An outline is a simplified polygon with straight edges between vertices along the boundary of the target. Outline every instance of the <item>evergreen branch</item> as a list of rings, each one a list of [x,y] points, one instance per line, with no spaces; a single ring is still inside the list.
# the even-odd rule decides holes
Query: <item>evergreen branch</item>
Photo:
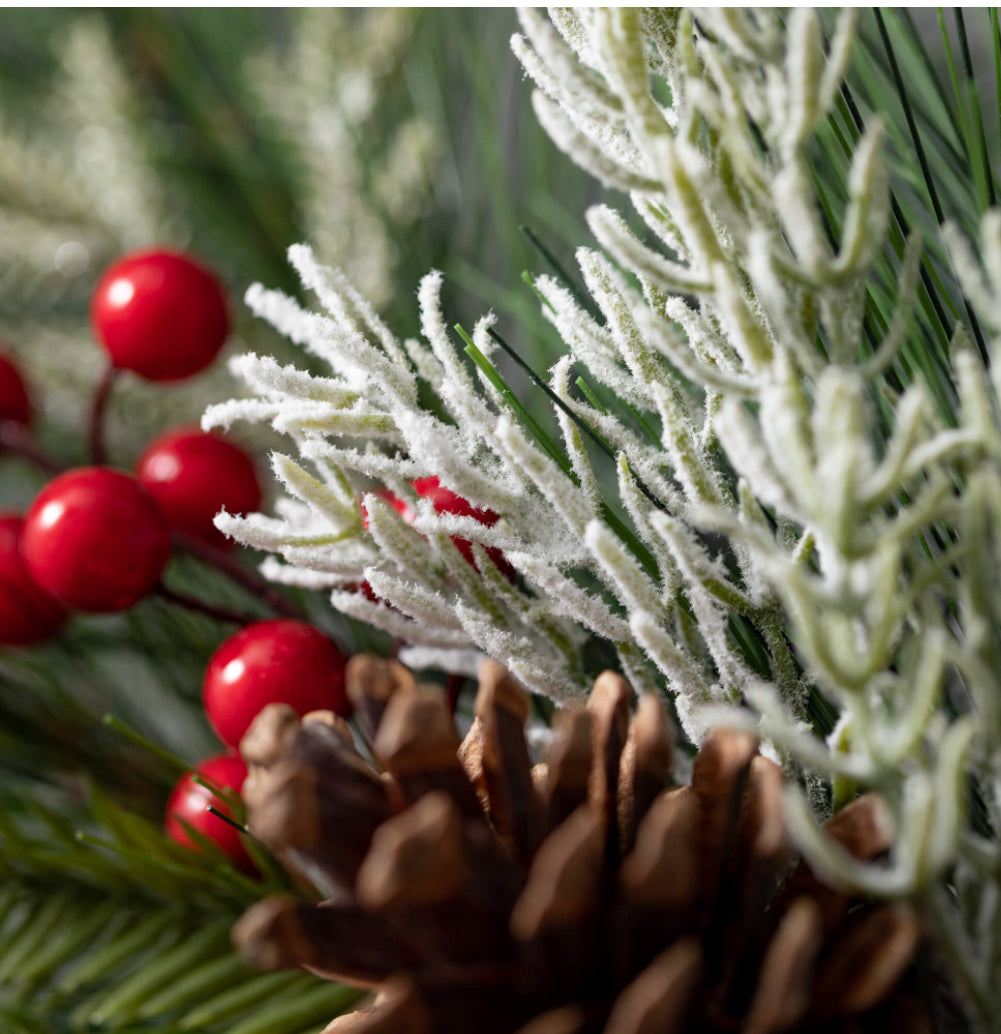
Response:
[[[0,826],[0,870],[5,877],[0,897],[0,1005],[23,1022],[54,1033],[94,1025],[110,1030],[141,1029],[162,1032],[195,1028],[299,1031],[303,1025],[320,1022],[351,1004],[359,993],[301,974],[257,975],[229,946],[229,929],[240,911],[261,896],[288,886],[273,865],[267,881],[248,880],[226,858],[194,853],[168,840],[162,831],[93,790],[90,816],[98,833],[76,833],[63,809],[31,804],[20,822],[7,812]],[[32,832],[27,819],[43,822],[46,833]],[[266,1015],[271,1026],[259,1027]]]
[[[993,175],[987,156],[987,147],[986,136],[973,64],[966,32],[965,20],[962,10],[957,8],[954,14],[959,35],[967,84],[968,99],[975,124],[971,142],[972,148],[976,153],[971,163],[978,182],[978,192],[982,194],[983,208],[993,207],[996,199]]]
[[[222,623],[229,623],[244,626],[259,620],[255,615],[243,614],[210,603],[192,595],[174,590],[160,582],[153,590],[155,594],[169,603],[204,615]]]
[[[600,313],[590,297],[583,293],[553,253],[544,243],[531,227],[522,224],[519,228],[561,281],[573,295],[578,304],[588,312],[593,319],[600,320]]]
[[[873,8],[893,78],[896,85],[920,168],[938,226],[941,227],[945,221],[945,216],[938,193],[935,180],[932,175],[912,110],[908,93],[902,80],[894,51],[882,14],[878,8]],[[964,308],[982,360],[986,367],[990,362],[986,344],[978,321],[968,301],[964,298]]]

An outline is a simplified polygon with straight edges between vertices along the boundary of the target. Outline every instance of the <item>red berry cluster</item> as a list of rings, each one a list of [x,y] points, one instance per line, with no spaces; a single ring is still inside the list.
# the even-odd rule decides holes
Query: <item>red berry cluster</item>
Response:
[[[0,645],[21,646],[37,643],[56,633],[72,610],[108,614],[133,605],[156,588],[170,556],[173,534],[210,546],[217,556],[228,544],[212,523],[217,511],[244,513],[258,509],[262,496],[252,458],[221,436],[185,427],[171,430],[148,445],[131,475],[99,464],[67,470],[46,484],[24,516],[0,513]],[[108,354],[112,370],[129,370],[151,381],[172,381],[198,373],[216,357],[230,329],[225,296],[217,278],[187,255],[162,249],[125,256],[104,274],[93,297],[91,314],[95,335]],[[343,655],[326,636],[300,620],[254,622],[223,643],[207,667],[204,694],[207,716],[229,749],[235,748],[258,711],[271,702],[287,702],[301,715],[320,708],[348,714]],[[196,774],[219,789],[239,792],[247,770],[237,755],[228,753],[204,760],[178,783],[167,805],[166,830],[179,844],[198,849],[198,835],[209,838],[243,870],[255,871],[238,831],[206,809],[210,805],[231,816],[227,801],[195,779]],[[33,415],[29,392],[15,362],[0,354],[0,441],[23,444]]]
[[[105,614],[127,608],[155,589],[171,554],[172,535],[201,543],[216,554],[228,544],[212,523],[219,509],[240,513],[258,509],[262,497],[252,459],[221,436],[178,427],[147,446],[131,475],[97,464],[63,472],[44,487],[24,517],[0,514],[0,644],[23,645],[38,642],[57,632],[71,610]],[[270,703],[288,703],[300,716],[324,708],[346,717],[350,710],[344,683],[345,656],[325,635],[304,621],[283,619],[251,623],[222,643],[208,664],[202,691],[206,715],[228,751],[202,761],[177,783],[166,807],[166,832],[179,844],[199,851],[206,837],[247,873],[256,871],[237,828],[207,809],[234,817],[225,795],[240,792],[247,769],[234,751],[258,712]],[[219,352],[230,328],[225,297],[216,277],[183,253],[160,250],[127,255],[105,272],[94,294],[91,316],[96,337],[108,354],[112,371],[126,370],[161,383],[188,377],[206,367]],[[0,432],[14,424],[26,432],[32,413],[28,391],[14,363],[0,355]],[[489,527],[499,519],[492,511],[478,509],[431,477],[413,482],[414,491],[439,513],[470,517]],[[466,561],[476,567],[471,542],[455,535],[452,540]],[[515,575],[499,550],[487,549],[488,557],[511,578]],[[405,502],[389,495],[386,499],[411,523],[416,515]]]
[[[219,547],[224,541],[211,522],[220,508],[243,513],[258,508],[261,493],[252,459],[238,447],[219,436],[184,427],[167,433],[149,445],[132,475],[99,465],[74,468],[56,477],[43,488],[25,515],[4,514],[0,553],[0,645],[23,645],[39,642],[57,631],[70,610],[108,614],[134,605],[157,585],[171,554],[171,532],[181,532]],[[186,254],[152,249],[122,258],[103,275],[92,300],[92,320],[97,339],[108,353],[112,368],[130,370],[156,382],[193,375],[215,359],[230,328],[225,295],[215,277]],[[13,361],[0,355],[0,429],[14,425],[27,430],[33,410],[25,382]]]

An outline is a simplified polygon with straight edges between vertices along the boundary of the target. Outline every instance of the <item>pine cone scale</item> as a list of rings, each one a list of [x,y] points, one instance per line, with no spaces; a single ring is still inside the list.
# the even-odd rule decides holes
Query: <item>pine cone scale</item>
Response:
[[[588,790],[594,750],[592,743],[592,714],[583,707],[571,706],[557,714],[554,723],[555,734],[548,755],[548,800],[545,825],[546,832],[550,833],[587,800]]]
[[[605,1034],[680,1034],[690,1011],[691,1003],[702,973],[703,963],[701,946],[693,940],[685,939],[677,942],[651,962],[643,971],[618,997],[614,1005],[605,1030]]]
[[[500,838],[509,842],[515,858],[526,868],[540,840],[542,832],[542,814],[534,789],[531,772],[532,766],[524,733],[524,724],[528,714],[528,704],[525,695],[505,670],[492,662],[486,662],[476,702],[476,713],[481,723],[483,773],[491,823]]]

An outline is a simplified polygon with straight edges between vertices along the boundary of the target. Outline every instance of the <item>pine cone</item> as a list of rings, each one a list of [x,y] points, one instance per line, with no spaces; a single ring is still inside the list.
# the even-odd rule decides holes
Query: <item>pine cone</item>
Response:
[[[294,871],[310,880],[327,899],[318,905],[287,897],[264,900],[246,913],[234,938],[248,958],[263,968],[300,967],[379,992],[372,1008],[333,1020],[328,1032],[365,1034],[586,1034],[670,1034],[677,1031],[930,1031],[916,998],[900,986],[920,938],[919,920],[907,906],[862,902],[819,882],[803,862],[796,864],[781,816],[781,769],[758,754],[751,736],[720,730],[698,751],[691,785],[664,791],[672,758],[667,719],[657,697],[643,696],[630,720],[633,692],[622,678],[608,671],[597,680],[586,706],[560,711],[547,762],[532,767],[524,734],[528,698],[502,667],[487,661],[481,672],[475,723],[461,745],[441,691],[420,686],[401,664],[356,656],[348,667],[348,690],[384,771],[378,774],[358,752],[344,721],[324,712],[299,718],[283,704],[263,710],[240,747],[252,770],[244,789],[251,830]],[[828,822],[827,832],[858,858],[875,859],[888,848],[879,800],[868,795]]]

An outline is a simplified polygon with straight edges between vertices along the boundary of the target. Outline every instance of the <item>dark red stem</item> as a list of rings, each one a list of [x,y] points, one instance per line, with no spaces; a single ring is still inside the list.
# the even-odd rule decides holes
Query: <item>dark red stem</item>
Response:
[[[44,472],[55,475],[63,472],[66,468],[36,446],[28,429],[21,424],[9,420],[0,422],[0,452],[6,451],[25,459]]]
[[[93,464],[102,465],[106,463],[107,458],[104,440],[104,430],[105,416],[110,395],[118,373],[117,369],[109,362],[97,384],[92,399],[88,428],[89,455]]]

